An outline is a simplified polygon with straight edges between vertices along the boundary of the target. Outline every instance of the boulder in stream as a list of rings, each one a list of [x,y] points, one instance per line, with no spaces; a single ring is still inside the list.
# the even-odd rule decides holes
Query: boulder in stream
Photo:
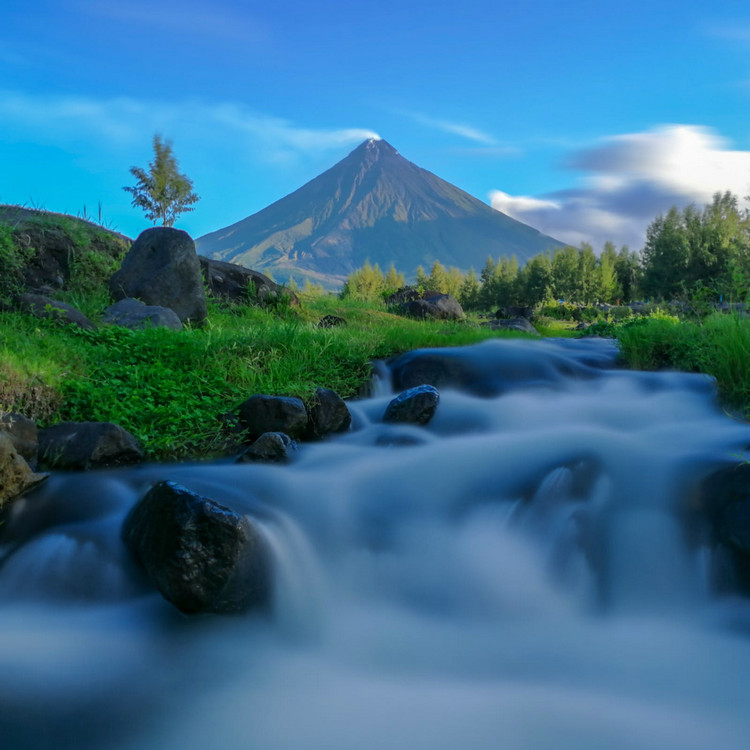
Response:
[[[122,535],[127,548],[145,570],[148,577],[165,598],[184,613],[235,613],[269,605],[272,587],[272,569],[270,548],[264,536],[248,518],[212,500],[171,481],[162,481],[153,486],[131,511],[123,524]]]
[[[718,559],[724,558],[729,562],[731,569],[729,576],[734,579],[731,583],[750,595],[750,463],[742,463],[716,471],[702,483],[702,504],[710,526],[711,539],[718,553]]]
[[[428,423],[432,418],[437,408],[439,401],[439,394],[436,388],[430,385],[423,384],[404,391],[391,401],[388,405],[383,416],[383,421],[391,423],[405,423],[422,425]]]
[[[286,463],[291,460],[293,454],[297,449],[297,445],[289,436],[282,432],[267,432],[262,435],[246,450],[238,458],[236,463]]]
[[[334,390],[318,387],[309,410],[308,437],[319,439],[331,434],[347,431],[351,424],[351,415],[347,406],[343,399]]]

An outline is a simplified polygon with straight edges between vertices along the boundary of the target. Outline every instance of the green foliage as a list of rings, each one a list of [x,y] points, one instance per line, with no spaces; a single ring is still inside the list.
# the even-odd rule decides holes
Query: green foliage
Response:
[[[392,263],[384,278],[383,289],[383,296],[386,297],[392,294],[405,286],[405,278],[404,274],[397,271],[394,264]]]
[[[374,301],[382,298],[383,293],[385,289],[385,278],[377,263],[373,268],[368,259],[363,267],[354,271],[348,278],[343,287],[341,294],[342,299],[350,299],[366,301]]]
[[[157,134],[153,138],[154,160],[149,163],[149,172],[139,167],[131,167],[130,172],[138,180],[134,187],[122,188],[133,195],[132,205],[143,210],[149,220],[154,222],[161,221],[164,226],[173,226],[176,217],[181,213],[193,210],[192,205],[199,200],[199,196],[194,193],[192,181],[178,170],[178,164],[169,141],[162,141],[161,135]]]
[[[690,298],[698,288],[714,290],[714,301],[718,301],[720,295],[733,296],[738,292],[736,279],[750,276],[750,217],[747,211],[740,211],[737,197],[729,192],[715,194],[712,202],[701,210],[691,205],[681,211],[673,206],[665,216],[659,216],[649,225],[643,255],[643,270],[642,289],[647,296],[659,299]]]
[[[21,272],[29,256],[33,249],[25,247],[14,238],[11,226],[0,222],[0,301],[7,301],[21,290],[22,279]]]

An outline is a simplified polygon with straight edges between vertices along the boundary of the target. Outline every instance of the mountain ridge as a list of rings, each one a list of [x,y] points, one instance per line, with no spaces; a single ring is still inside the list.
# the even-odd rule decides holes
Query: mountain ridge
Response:
[[[496,210],[471,195],[402,157],[396,149],[384,140],[371,139],[364,142],[342,160],[301,187],[253,215],[195,240],[200,254],[243,265],[281,277],[292,275],[333,286],[343,283],[349,274],[369,260],[385,269],[392,264],[412,278],[419,264],[429,269],[434,260],[466,271],[471,267],[480,268],[488,256],[517,254],[520,263],[547,249],[564,244]]]

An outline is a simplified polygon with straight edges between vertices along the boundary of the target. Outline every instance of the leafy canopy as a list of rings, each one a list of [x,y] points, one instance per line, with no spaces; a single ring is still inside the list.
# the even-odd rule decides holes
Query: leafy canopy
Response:
[[[147,218],[155,223],[160,220],[164,226],[173,226],[176,218],[181,213],[193,210],[192,205],[199,200],[199,196],[193,192],[193,183],[187,176],[179,172],[177,161],[172,151],[171,142],[162,140],[161,134],[155,134],[153,139],[154,159],[149,165],[149,172],[139,167],[131,167],[130,172],[137,180],[137,184],[133,187],[122,188],[133,195],[132,205],[144,210]]]

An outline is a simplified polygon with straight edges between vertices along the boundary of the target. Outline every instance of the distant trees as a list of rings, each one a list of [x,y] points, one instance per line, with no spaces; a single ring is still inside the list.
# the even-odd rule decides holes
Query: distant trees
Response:
[[[716,295],[746,294],[750,275],[750,215],[739,208],[739,200],[730,192],[714,194],[712,202],[700,210],[692,204],[681,210],[673,206],[666,215],[659,216],[649,225],[641,260],[643,269],[642,288],[645,296],[669,299],[690,294],[698,288],[711,288]]]
[[[718,299],[719,295],[745,299],[750,293],[750,212],[740,209],[737,197],[727,192],[715,194],[712,202],[701,209],[689,206],[681,210],[676,207],[655,218],[648,228],[642,254],[606,241],[598,257],[590,244],[582,243],[580,247],[567,246],[533,256],[521,269],[515,257],[488,258],[479,275],[472,269],[465,275],[455,268],[446,269],[438,260],[434,261],[429,276],[421,266],[417,270],[417,287],[452,294],[468,310],[486,310],[511,305],[536,305],[555,299],[580,304],[627,302],[642,297],[657,299],[685,298],[694,295]],[[364,282],[369,278],[383,273],[368,263],[349,277],[345,289],[346,294],[360,296],[382,294],[383,282]],[[398,276],[399,286],[403,284],[403,276],[392,267],[388,275],[394,281],[385,285],[392,292]]]
[[[163,226],[173,226],[176,218],[181,213],[193,210],[192,205],[199,200],[199,196],[193,192],[193,183],[187,176],[179,172],[177,161],[172,151],[172,144],[168,141],[163,141],[161,135],[157,134],[153,137],[154,160],[150,162],[148,171],[138,167],[131,167],[129,171],[137,180],[136,186],[122,188],[133,195],[132,205],[143,210],[149,220],[154,222],[161,221]]]

